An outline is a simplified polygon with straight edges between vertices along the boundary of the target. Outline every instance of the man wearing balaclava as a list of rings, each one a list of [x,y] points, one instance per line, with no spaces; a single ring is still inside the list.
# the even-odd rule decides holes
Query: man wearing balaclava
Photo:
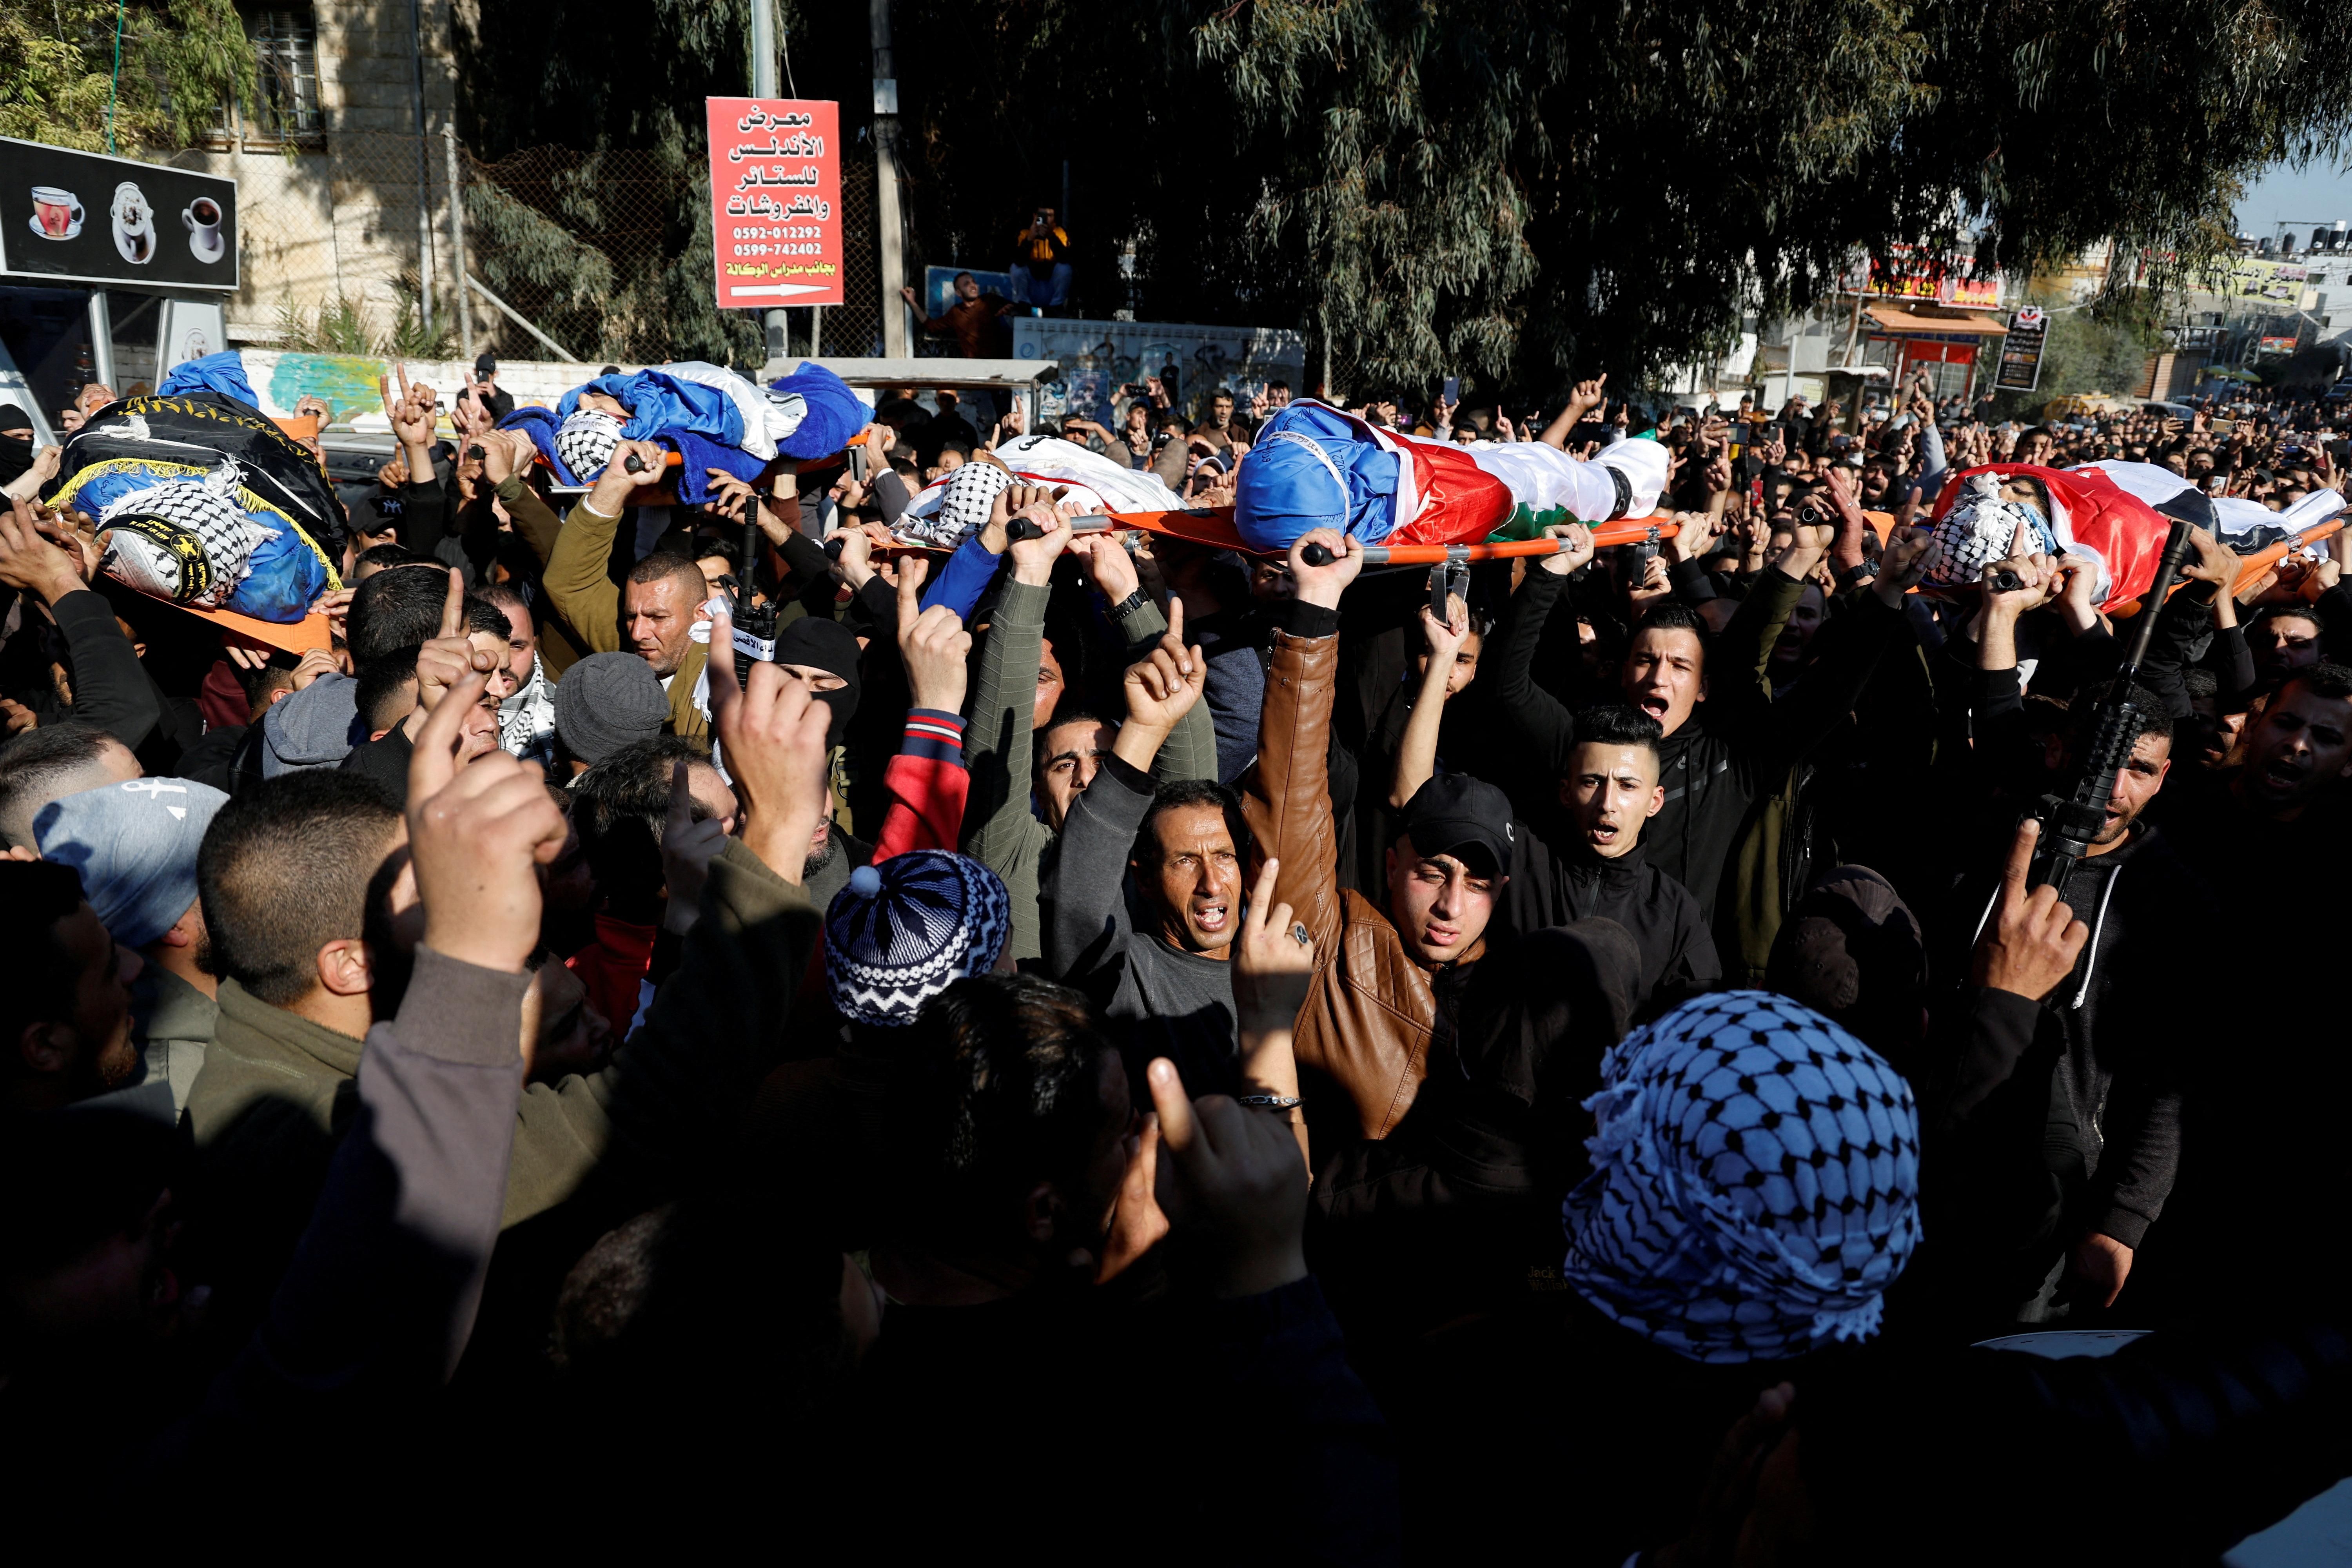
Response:
[[[795,619],[778,630],[773,660],[780,671],[808,683],[814,696],[831,710],[827,745],[833,758],[833,796],[837,813],[843,794],[841,748],[847,724],[857,710],[861,689],[860,651],[856,637],[837,621],[814,616]],[[840,824],[828,817],[820,821],[803,868],[803,886],[820,910],[845,886],[853,870],[873,859],[874,845],[851,837]]]

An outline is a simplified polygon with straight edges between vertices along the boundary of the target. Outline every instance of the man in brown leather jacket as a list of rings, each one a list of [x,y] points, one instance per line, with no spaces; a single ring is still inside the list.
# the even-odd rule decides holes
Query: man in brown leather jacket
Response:
[[[1280,861],[1274,898],[1291,906],[1315,951],[1316,973],[1293,1037],[1310,1121],[1345,1137],[1384,1138],[1405,1114],[1424,1075],[1433,1035],[1450,1041],[1470,972],[1486,950],[1486,928],[1510,860],[1511,809],[1501,790],[1460,774],[1433,778],[1407,804],[1403,831],[1390,850],[1387,908],[1336,885],[1337,844],[1327,773],[1328,738],[1339,660],[1339,596],[1363,567],[1362,542],[1320,529],[1294,543],[1288,563],[1297,592],[1278,612],[1260,722],[1260,752],[1244,794],[1244,809],[1259,854]],[[1307,565],[1303,550],[1313,542],[1326,545],[1335,559],[1321,567]],[[1334,1086],[1349,1103],[1334,1103]]]

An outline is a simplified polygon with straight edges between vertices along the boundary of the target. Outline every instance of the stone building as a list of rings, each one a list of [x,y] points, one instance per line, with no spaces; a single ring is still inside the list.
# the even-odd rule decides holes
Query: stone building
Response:
[[[236,178],[241,225],[241,290],[227,303],[227,332],[232,344],[278,342],[289,312],[307,321],[342,304],[357,313],[368,339],[383,336],[427,294],[436,327],[448,321],[457,285],[451,223],[450,148],[444,129],[454,122],[457,70],[451,49],[450,0],[296,0],[290,4],[239,5],[257,55],[258,90],[254,106],[227,105],[205,143],[172,160],[181,166]]]

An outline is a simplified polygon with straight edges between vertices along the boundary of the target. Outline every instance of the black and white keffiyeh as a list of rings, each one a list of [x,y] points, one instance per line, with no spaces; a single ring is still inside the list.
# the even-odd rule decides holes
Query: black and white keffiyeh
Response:
[[[887,1026],[911,1025],[925,1004],[956,980],[989,973],[1003,949],[1010,930],[1010,899],[996,874],[975,859],[940,850],[914,850],[856,869],[827,910],[825,932],[826,984],[835,1007],[848,1021]]]
[[[1981,581],[1984,568],[2018,553],[2018,531],[2021,523],[2026,531],[2027,552],[2055,555],[2064,550],[2050,521],[2032,506],[2002,496],[1998,475],[1979,472],[1968,477],[1967,485],[1945,517],[1934,522],[1925,557],[1924,581],[1931,586],[1948,588],[1974,585]]]
[[[623,421],[612,416],[587,409],[577,409],[562,422],[554,439],[557,453],[578,483],[593,484],[611,460],[624,428]]]
[[[1615,1321],[1696,1362],[1732,1363],[1796,1357],[1832,1341],[1865,1339],[1879,1328],[1883,1295],[1918,1243],[1918,1121],[1909,1086],[1893,1068],[1835,1023],[1787,997],[1754,989],[1700,996],[1627,1036],[1603,1058],[1601,1091],[1584,1103],[1596,1116],[1591,1173],[1567,1199],[1565,1279],[1593,1306]]]
[[[213,609],[226,601],[247,574],[254,546],[274,534],[247,515],[237,495],[243,471],[234,460],[223,462],[202,477],[168,478],[121,496],[105,507],[96,522],[105,572],[138,591],[175,603]]]
[[[908,542],[952,550],[987,523],[996,497],[1015,481],[1007,470],[992,463],[975,461],[963,464],[948,476],[938,507],[928,516],[917,516],[911,511],[901,518],[895,531]]]

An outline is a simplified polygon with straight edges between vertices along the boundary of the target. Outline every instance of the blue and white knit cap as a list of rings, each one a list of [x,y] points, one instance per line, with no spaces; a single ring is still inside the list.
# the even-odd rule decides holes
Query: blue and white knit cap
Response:
[[[827,910],[825,931],[827,992],[838,1012],[849,1021],[887,1027],[912,1025],[924,1005],[955,981],[991,971],[1009,935],[1010,900],[997,874],[971,858],[939,850],[914,850],[856,869]]]
[[[553,440],[557,454],[579,483],[592,484],[611,460],[624,428],[623,421],[612,416],[589,409],[575,409],[561,425]]]
[[[1700,996],[1627,1036],[1602,1060],[1602,1090],[1586,1101],[1598,1128],[1589,1143],[1594,1171],[1565,1201],[1566,1279],[1612,1321],[1696,1362],[1734,1363],[1798,1357],[1833,1341],[1866,1339],[1879,1328],[1883,1297],[1918,1243],[1918,1121],[1910,1087],[1893,1068],[1832,1020],[1769,991],[1738,990]]]

